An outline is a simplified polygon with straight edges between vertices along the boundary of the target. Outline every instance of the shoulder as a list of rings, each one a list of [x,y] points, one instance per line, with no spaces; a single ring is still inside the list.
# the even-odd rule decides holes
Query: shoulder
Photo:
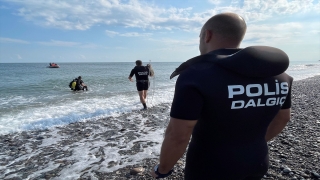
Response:
[[[291,85],[293,81],[293,77],[292,77],[286,73],[284,71],[284,73],[277,75],[276,78],[280,80],[289,82]]]
[[[201,79],[212,77],[212,73],[216,73],[216,69],[219,68],[218,66],[211,62],[201,62],[192,65],[188,68],[186,69],[179,75],[178,80],[182,80],[187,79],[190,81],[195,80],[193,81],[198,81]]]

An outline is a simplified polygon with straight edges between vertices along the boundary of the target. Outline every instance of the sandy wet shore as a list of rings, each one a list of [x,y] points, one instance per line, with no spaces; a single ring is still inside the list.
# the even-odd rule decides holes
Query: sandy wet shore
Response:
[[[42,130],[14,133],[0,136],[0,179],[108,179],[152,179],[148,173],[153,165],[157,162],[165,128],[169,119],[170,104],[163,104],[144,111],[135,111],[117,116],[83,122],[79,122],[60,127]],[[320,76],[294,82],[293,89],[293,96],[292,118],[282,134],[269,143],[270,161],[270,168],[264,179],[320,179]],[[183,156],[176,165],[174,174],[167,179],[183,179],[185,160]],[[143,168],[143,172],[136,174],[132,168]]]

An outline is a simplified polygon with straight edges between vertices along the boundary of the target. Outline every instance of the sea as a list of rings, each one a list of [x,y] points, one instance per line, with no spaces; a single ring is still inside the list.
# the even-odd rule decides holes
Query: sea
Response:
[[[117,115],[137,110],[142,108],[134,82],[129,82],[128,77],[132,69],[135,65],[135,62],[105,62],[103,63],[58,63],[61,68],[47,68],[49,63],[0,63],[0,93],[0,134],[5,134],[14,132],[39,129],[65,125],[73,122],[91,120]],[[148,93],[147,103],[149,107],[156,106],[163,103],[171,103],[173,98],[175,83],[177,78],[169,79],[171,74],[182,62],[151,62],[152,66],[155,72],[155,76],[149,79],[151,83]],[[286,73],[292,76],[295,81],[301,80],[318,75],[320,75],[320,61],[291,61]],[[88,91],[81,91],[75,92],[70,90],[69,85],[70,81],[78,76],[82,76],[83,81],[88,87]]]

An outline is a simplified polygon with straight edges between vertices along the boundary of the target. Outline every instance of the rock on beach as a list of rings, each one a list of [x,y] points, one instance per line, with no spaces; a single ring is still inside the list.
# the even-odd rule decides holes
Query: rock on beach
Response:
[[[10,180],[17,179],[28,179],[32,180],[49,179],[79,179],[120,180],[135,179],[142,180],[153,179],[149,174],[153,167],[158,161],[161,139],[153,140],[147,137],[155,135],[163,136],[163,130],[167,125],[169,118],[170,104],[161,104],[144,111],[135,111],[122,114],[116,117],[109,117],[101,119],[72,123],[68,125],[59,127],[0,135],[0,179]],[[263,179],[305,180],[320,179],[320,76],[294,82],[292,92],[292,105],[291,120],[281,134],[268,143],[270,158],[270,167]],[[173,175],[164,179],[175,179],[182,180],[184,176],[185,156],[183,156],[175,166]]]

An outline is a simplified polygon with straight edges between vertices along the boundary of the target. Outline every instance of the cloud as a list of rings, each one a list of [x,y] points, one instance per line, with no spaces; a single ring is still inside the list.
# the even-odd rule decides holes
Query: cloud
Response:
[[[18,59],[22,59],[22,57],[18,54],[16,55]]]
[[[85,55],[80,54],[80,56],[82,59],[86,59]]]
[[[144,33],[132,32],[124,33],[120,33],[113,31],[105,30],[107,31],[105,31],[108,36],[111,37],[117,36],[132,37],[140,37],[145,36],[143,37],[150,36],[152,35],[152,33]]]
[[[311,30],[310,33],[315,34],[316,34],[320,35],[320,30]]]
[[[169,31],[176,30],[181,30],[191,32],[198,32],[205,21],[213,15],[222,12],[234,12],[239,14],[245,18],[247,22],[255,22],[264,21],[273,18],[285,18],[289,15],[300,14],[320,14],[320,2],[313,0],[231,0],[227,1],[215,0],[208,0],[207,2],[215,4],[215,7],[201,12],[196,12],[192,7],[182,8],[171,7],[167,8],[160,7],[156,5],[157,1],[152,2],[139,0],[100,0],[92,1],[70,0],[66,1],[46,0],[2,0],[20,7],[15,14],[22,17],[26,20],[42,26],[70,30],[86,30],[96,26],[106,26],[132,28],[136,28],[146,30],[165,30]],[[121,35],[125,36],[149,36],[149,34],[140,34],[130,33]],[[109,37],[120,35],[113,31],[106,31]]]
[[[58,46],[69,47],[73,47],[79,45],[80,45],[80,43],[74,42],[60,41],[52,40],[48,42],[38,42],[39,44],[49,46]]]
[[[158,7],[153,3],[135,0],[122,1],[120,0],[109,0],[91,1],[94,3],[88,3],[84,1],[76,0],[63,1],[49,0],[30,0],[26,1],[20,0],[3,0],[20,7],[15,14],[22,17],[26,20],[42,26],[71,30],[86,30],[96,25],[108,25],[146,29],[168,29],[166,30],[178,29],[189,30],[194,28],[194,25],[202,25],[202,19],[192,14],[192,8],[176,8],[172,7],[168,9]]]
[[[118,32],[106,30],[107,31],[105,31],[108,36],[113,37],[119,34]]]
[[[83,44],[79,45],[79,47],[84,48],[94,49],[100,47],[98,45],[91,43],[87,43],[89,44]]]
[[[262,44],[279,43],[286,43],[290,44],[297,43],[297,44],[305,42],[307,37],[310,37],[310,33],[320,33],[318,32],[320,31],[315,29],[317,23],[311,23],[295,22],[291,22],[289,23],[282,23],[274,24],[271,26],[268,24],[252,24],[252,25],[248,27],[247,32],[244,39],[244,42],[258,43]]]
[[[126,33],[120,34],[120,36],[131,37],[137,37],[146,36],[150,36],[153,34],[151,33],[142,33],[132,32],[128,32],[130,33]]]
[[[36,42],[39,44],[49,46],[55,46],[70,47],[74,47],[89,48],[93,49],[99,47],[95,44],[91,43],[85,44],[76,42],[60,41],[54,40],[50,40],[52,41],[44,42]],[[8,38],[0,37],[0,42],[3,43],[12,43],[25,44],[29,44],[32,42],[24,41],[24,40]]]
[[[221,0],[208,0],[208,2],[212,4],[217,5],[221,4]]]
[[[186,40],[179,40],[170,38],[154,39],[151,38],[148,40],[153,41],[163,43],[166,48],[167,49],[169,50],[173,48],[183,49],[183,47],[195,47],[197,48],[199,44],[199,38],[193,38]]]
[[[6,38],[0,37],[0,42],[3,43],[14,43],[25,44],[29,44],[29,42],[27,41],[22,40],[18,39]]]
[[[1,4],[0,9],[9,9],[7,6],[2,5]]]

